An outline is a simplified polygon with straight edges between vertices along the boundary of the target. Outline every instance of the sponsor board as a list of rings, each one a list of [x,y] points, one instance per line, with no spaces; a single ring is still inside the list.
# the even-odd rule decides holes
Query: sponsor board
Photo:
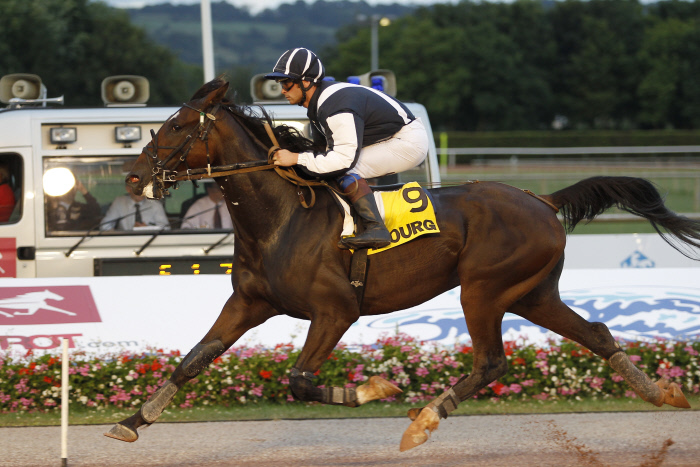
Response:
[[[67,297],[92,297],[95,311],[88,306],[74,308],[72,302],[45,300],[49,308],[38,307],[35,313],[8,318],[0,315],[0,346],[4,351],[49,350],[58,348],[61,336],[69,338],[72,347],[89,352],[108,353],[126,350],[139,352],[154,348],[186,352],[198,343],[214,322],[231,291],[230,277],[208,275],[204,276],[160,276],[32,279],[12,279],[17,287],[0,287],[0,298],[11,299],[40,290],[59,291]],[[677,269],[639,268],[631,269],[565,270],[560,283],[561,297],[570,308],[587,320],[604,322],[616,337],[627,339],[696,339],[700,337],[700,269]],[[456,288],[414,308],[385,315],[362,317],[349,328],[341,341],[349,345],[372,344],[380,337],[398,332],[406,333],[430,345],[450,346],[470,341],[459,299],[460,289]],[[303,346],[309,322],[280,315],[246,333],[235,345],[266,346],[287,343]],[[503,318],[503,339],[541,343],[559,336],[508,312]],[[73,317],[50,307],[77,314]],[[34,284],[29,292],[23,287]],[[11,321],[16,317],[26,321]]]
[[[16,239],[4,237],[5,238],[0,238],[0,278],[12,278],[16,277]]]

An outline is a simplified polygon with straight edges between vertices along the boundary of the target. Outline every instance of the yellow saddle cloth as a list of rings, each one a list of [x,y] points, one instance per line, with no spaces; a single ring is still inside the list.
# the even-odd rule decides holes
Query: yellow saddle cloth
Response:
[[[402,186],[398,191],[375,191],[374,195],[380,212],[387,228],[391,234],[392,242],[389,246],[378,249],[369,249],[368,254],[375,254],[403,244],[423,235],[439,233],[439,228],[437,224],[433,205],[427,192],[416,182],[411,182]]]

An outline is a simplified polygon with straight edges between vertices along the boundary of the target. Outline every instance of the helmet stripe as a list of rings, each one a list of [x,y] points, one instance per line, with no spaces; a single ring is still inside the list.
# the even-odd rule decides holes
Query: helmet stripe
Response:
[[[288,57],[285,70],[285,74],[289,75],[290,73],[291,66],[293,62],[294,57],[298,51],[303,50],[303,49],[298,48],[293,50],[289,57]]]

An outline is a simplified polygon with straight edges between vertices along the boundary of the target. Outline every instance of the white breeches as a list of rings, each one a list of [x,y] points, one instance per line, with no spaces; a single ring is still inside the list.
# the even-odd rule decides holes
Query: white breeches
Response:
[[[390,139],[362,148],[357,162],[354,168],[347,172],[356,174],[363,178],[373,178],[382,176],[392,173],[399,173],[413,168],[420,164],[427,157],[429,143],[427,133],[421,120],[419,118],[406,125]]]

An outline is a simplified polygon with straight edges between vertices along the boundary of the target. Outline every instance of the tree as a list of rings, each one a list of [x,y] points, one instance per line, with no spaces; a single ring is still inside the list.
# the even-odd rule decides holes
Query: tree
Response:
[[[398,20],[379,31],[380,67],[394,70],[397,76],[398,98],[422,102],[428,110],[434,127],[448,129],[497,129],[538,128],[548,124],[552,117],[550,109],[552,98],[547,72],[548,66],[553,60],[555,49],[544,11],[538,2],[523,0],[512,5],[463,2],[457,5],[438,5],[420,9],[414,14]],[[326,51],[328,68],[334,76],[341,77],[368,71],[370,51],[369,31],[355,27],[342,30],[338,35],[339,44],[333,53]]]
[[[700,71],[697,59],[700,49],[700,37],[697,20],[684,20],[669,16],[668,19],[655,21],[653,25],[648,28],[643,45],[639,53],[639,57],[643,67],[643,73],[637,89],[640,102],[639,122],[643,127],[652,128],[674,127],[687,129],[700,127],[700,87],[697,83],[697,77]]]
[[[72,106],[101,105],[100,88],[102,80],[107,76],[123,74],[143,75],[150,80],[150,104],[161,105],[179,103],[188,98],[201,83],[201,70],[193,66],[183,64],[168,50],[151,42],[143,30],[132,25],[126,12],[86,0],[2,0],[3,13],[0,17],[0,75],[12,73],[34,73],[41,77],[51,95],[65,94],[67,104]]]
[[[568,0],[563,2],[557,2],[550,12],[550,20],[554,31],[558,50],[556,63],[552,70],[559,107],[557,113],[565,115],[577,126],[588,127],[619,128],[634,119],[637,110],[635,90],[639,72],[636,55],[641,43],[644,31],[643,10],[637,0],[623,0],[619,1],[593,0],[587,2]]]

